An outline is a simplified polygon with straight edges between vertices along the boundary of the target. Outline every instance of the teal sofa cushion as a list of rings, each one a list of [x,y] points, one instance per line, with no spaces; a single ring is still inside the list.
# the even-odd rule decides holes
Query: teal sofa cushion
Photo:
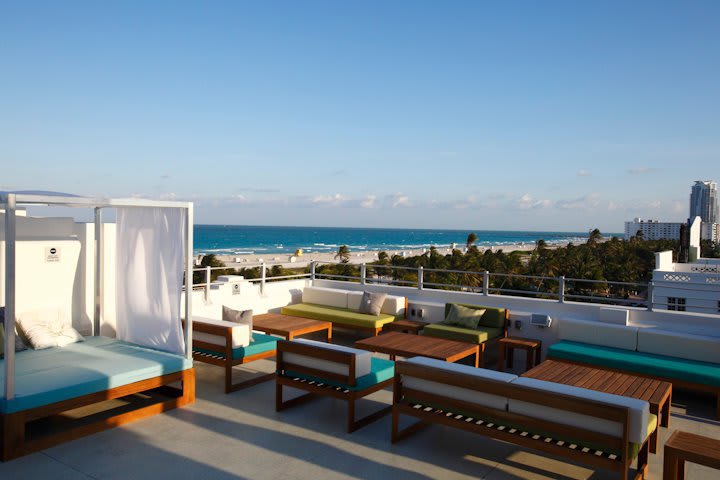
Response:
[[[235,348],[233,350],[233,359],[236,360],[272,350],[276,350],[278,338],[273,336],[253,331],[252,336],[252,341],[248,346]],[[225,353],[221,346],[218,346],[218,350],[213,350],[195,347],[194,350],[198,352],[224,357]]]
[[[688,382],[712,386],[720,388],[720,364],[716,364],[665,356],[576,342],[566,341],[561,341],[549,347],[548,352],[548,358],[578,362],[647,375],[682,380]]]
[[[0,362],[0,413],[11,413],[30,409],[114,388],[144,380],[181,371],[192,368],[192,361],[181,355],[169,353],[106,337],[86,337],[84,342],[75,343],[64,347],[56,347],[40,350],[28,350],[16,353],[15,397],[7,402],[4,398],[4,360]]]
[[[371,360],[371,369],[370,373],[356,379],[356,385],[352,386],[304,374],[300,374],[290,371],[286,371],[285,377],[302,378],[308,380],[318,381],[330,385],[345,388],[352,391],[361,391],[371,387],[394,377],[394,362],[392,361],[373,357]]]
[[[477,305],[458,303],[447,303],[445,306],[445,318],[447,318],[453,305],[459,305],[463,307],[474,309],[482,309],[487,310],[480,319],[478,325],[479,327],[496,328],[505,329],[505,323],[506,309],[500,308]]]

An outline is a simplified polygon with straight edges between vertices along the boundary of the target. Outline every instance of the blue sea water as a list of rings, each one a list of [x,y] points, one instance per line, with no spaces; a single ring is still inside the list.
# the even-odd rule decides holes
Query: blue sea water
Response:
[[[347,245],[351,251],[419,249],[434,246],[445,249],[455,242],[460,247],[464,246],[470,230],[393,229],[369,228],[301,227],[271,226],[208,225],[194,225],[194,248],[196,253],[210,253],[232,255],[274,253],[291,253],[301,248],[305,252],[332,252],[342,245]],[[544,232],[522,231],[474,231],[478,237],[477,245],[496,246],[525,243],[533,243],[539,239],[543,239],[549,244],[569,242],[580,243],[586,240],[588,232]]]

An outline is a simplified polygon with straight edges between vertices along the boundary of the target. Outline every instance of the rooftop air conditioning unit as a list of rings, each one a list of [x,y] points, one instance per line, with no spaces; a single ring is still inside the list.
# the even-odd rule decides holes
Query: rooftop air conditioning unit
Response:
[[[546,327],[550,327],[552,323],[552,319],[549,315],[543,314],[532,314],[531,319],[531,325],[533,325],[544,328]]]

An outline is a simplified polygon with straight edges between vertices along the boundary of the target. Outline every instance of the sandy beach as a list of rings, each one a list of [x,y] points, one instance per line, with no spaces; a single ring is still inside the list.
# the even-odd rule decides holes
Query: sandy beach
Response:
[[[279,264],[287,268],[303,268],[313,261],[334,263],[338,261],[335,257],[336,252],[303,252],[303,255],[292,255],[280,253],[266,254],[226,255],[218,255],[217,258],[225,263],[227,267],[238,268],[256,266],[262,262],[271,265]],[[515,244],[496,246],[488,246],[478,245],[478,249],[482,252],[488,249],[495,251],[501,250],[505,252],[518,251],[531,251],[536,247],[532,242],[525,244]],[[358,264],[376,262],[379,251],[350,251],[349,263]],[[387,250],[386,252],[389,256],[398,255],[409,257],[425,254],[429,249],[408,249],[404,250]],[[436,249],[442,255],[447,255],[453,251],[450,247]],[[547,246],[551,249],[565,244],[556,244]],[[465,247],[458,246],[459,250],[464,251]]]

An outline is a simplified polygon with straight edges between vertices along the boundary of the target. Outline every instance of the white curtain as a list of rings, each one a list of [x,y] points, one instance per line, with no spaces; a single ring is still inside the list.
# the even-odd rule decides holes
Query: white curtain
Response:
[[[184,342],[180,316],[181,294],[184,271],[186,210],[181,208],[135,208],[117,208],[116,249],[116,292],[117,338],[138,344],[180,354],[184,353]]]

